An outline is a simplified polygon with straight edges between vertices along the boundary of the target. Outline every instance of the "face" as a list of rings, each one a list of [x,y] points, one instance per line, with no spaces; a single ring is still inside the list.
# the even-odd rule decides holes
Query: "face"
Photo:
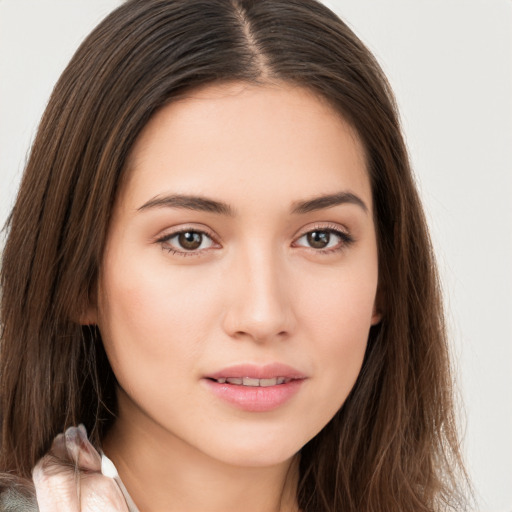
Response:
[[[327,424],[347,397],[360,371],[370,327],[380,319],[375,304],[378,275],[377,254],[370,187],[362,145],[353,130],[326,104],[304,89],[288,86],[256,86],[235,84],[207,87],[161,109],[146,126],[132,150],[125,179],[114,210],[99,280],[97,303],[91,315],[100,328],[109,360],[119,383],[120,422],[138,422],[209,457],[232,464],[250,466],[270,465],[289,459]]]

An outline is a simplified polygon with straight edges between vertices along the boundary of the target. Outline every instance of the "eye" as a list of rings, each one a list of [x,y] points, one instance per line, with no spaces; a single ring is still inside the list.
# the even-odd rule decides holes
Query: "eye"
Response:
[[[329,228],[316,228],[299,237],[294,243],[295,246],[305,247],[317,250],[320,252],[329,252],[343,249],[343,248],[353,242],[352,237],[339,229]]]
[[[157,241],[161,243],[163,248],[174,254],[196,253],[200,251],[208,249],[214,246],[214,241],[209,235],[202,231],[190,229],[186,229],[161,238]]]

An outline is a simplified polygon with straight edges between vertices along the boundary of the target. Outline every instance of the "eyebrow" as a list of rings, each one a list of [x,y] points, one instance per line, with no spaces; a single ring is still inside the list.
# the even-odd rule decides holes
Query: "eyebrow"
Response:
[[[166,207],[207,212],[221,215],[234,216],[235,212],[231,206],[224,202],[203,197],[191,195],[173,194],[174,195],[158,196],[151,199],[136,210],[141,211],[149,209]],[[350,192],[340,192],[335,194],[323,195],[304,201],[297,201],[292,204],[291,214],[304,214],[345,204],[353,204],[358,206],[367,214],[368,208],[361,198]]]
[[[156,196],[138,208],[138,211],[154,208],[168,207],[214,213],[223,215],[234,216],[234,210],[227,204],[223,202],[206,198],[199,196],[175,194],[174,195],[160,196]]]
[[[292,213],[297,214],[303,214],[344,204],[353,204],[358,206],[366,213],[368,213],[368,208],[364,201],[354,194],[349,192],[341,192],[333,194],[322,195],[312,199],[293,203]]]

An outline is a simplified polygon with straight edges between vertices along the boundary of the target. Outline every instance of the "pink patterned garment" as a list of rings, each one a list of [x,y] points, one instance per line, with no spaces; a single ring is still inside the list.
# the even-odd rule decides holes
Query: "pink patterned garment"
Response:
[[[137,508],[128,494],[118,475],[113,463],[104,455],[100,455],[89,442],[85,428],[81,426],[69,428],[64,434],[59,434],[55,439],[49,452],[38,462],[33,471],[33,479],[39,512],[138,512]]]

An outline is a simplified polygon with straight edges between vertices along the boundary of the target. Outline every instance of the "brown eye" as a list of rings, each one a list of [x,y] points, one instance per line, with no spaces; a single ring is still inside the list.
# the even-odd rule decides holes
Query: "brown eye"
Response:
[[[212,248],[215,244],[211,237],[207,234],[201,231],[189,230],[185,230],[162,238],[159,241],[163,248],[174,254],[201,253],[203,250]]]
[[[307,241],[309,245],[313,248],[318,249],[322,249],[328,247],[331,239],[331,233],[327,231],[312,231],[306,235]]]
[[[293,245],[297,247],[304,247],[316,250],[320,253],[325,252],[330,252],[344,249],[354,242],[353,238],[347,233],[339,229],[331,228],[317,228],[305,233],[296,240]]]
[[[195,232],[189,231],[191,232],[185,232],[181,233],[177,236],[177,240],[181,248],[188,250],[194,250],[199,248],[202,244],[203,236],[201,233]]]

